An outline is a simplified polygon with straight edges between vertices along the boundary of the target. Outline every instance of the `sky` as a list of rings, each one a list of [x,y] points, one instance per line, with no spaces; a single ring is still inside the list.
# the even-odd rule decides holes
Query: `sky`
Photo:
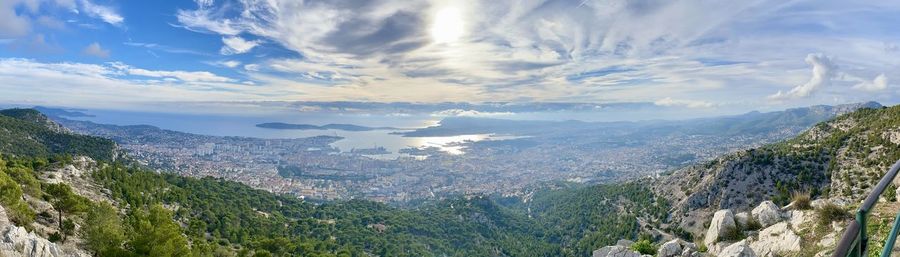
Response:
[[[3,0],[0,4],[0,103],[118,109],[155,109],[162,103],[285,101],[440,102],[506,102],[651,103],[657,106],[711,112],[718,110],[761,110],[810,105],[874,101],[894,105],[900,98],[900,1],[631,0],[517,1],[325,0],[317,1],[279,0],[113,1],[89,0]]]

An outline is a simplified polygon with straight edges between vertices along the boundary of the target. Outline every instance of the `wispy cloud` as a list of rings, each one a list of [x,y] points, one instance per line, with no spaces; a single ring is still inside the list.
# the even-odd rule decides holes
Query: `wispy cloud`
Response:
[[[243,38],[234,36],[236,37],[223,37],[222,41],[224,45],[220,50],[220,53],[224,55],[242,54],[248,52],[261,43],[257,40],[250,40],[252,41],[244,40]]]
[[[814,71],[813,78],[786,92],[770,93],[791,84],[803,69],[797,66],[797,56],[805,56],[812,49],[850,61],[866,59],[870,63],[853,63],[859,70],[900,64],[883,56],[884,43],[876,46],[880,53],[861,46],[871,41],[884,42],[882,38],[869,38],[873,34],[856,36],[852,29],[865,22],[872,29],[888,29],[881,21],[858,21],[858,15],[900,13],[900,5],[874,1],[860,2],[854,12],[847,11],[836,1],[817,4],[760,0],[736,3],[684,1],[570,1],[542,0],[515,2],[453,1],[406,1],[382,0],[351,4],[328,1],[246,1],[231,5],[217,5],[201,2],[196,9],[177,11],[179,26],[195,31],[216,34],[239,43],[249,42],[237,35],[251,35],[269,40],[299,54],[302,58],[259,61],[259,71],[278,71],[288,78],[295,76],[306,81],[356,88],[357,93],[346,95],[335,87],[328,95],[342,95],[347,98],[371,97],[378,102],[377,94],[395,84],[423,83],[408,87],[407,91],[444,91],[446,97],[466,98],[475,93],[474,101],[493,99],[543,101],[611,101],[620,100],[656,102],[669,96],[709,103],[714,94],[721,101],[746,102],[748,95],[729,95],[733,90],[756,89],[748,92],[759,104],[771,99],[807,98],[830,82],[831,66],[837,63],[824,55],[810,55],[807,59]],[[456,10],[450,20],[458,19],[463,31],[450,41],[437,39],[435,27],[447,21],[437,15],[449,9]],[[238,44],[231,48],[227,42],[221,53],[249,52],[256,44]],[[405,100],[430,101],[421,96]],[[661,103],[691,105],[673,100]],[[450,92],[468,92],[450,97]],[[855,43],[862,47],[845,47]]]
[[[188,54],[206,56],[212,56],[212,54],[200,51],[182,48],[169,46],[170,45],[165,45],[154,43],[132,42],[124,42],[123,44],[130,46],[148,48],[146,49],[171,53],[180,54]]]
[[[99,5],[92,3],[88,0],[80,0],[79,3],[83,12],[89,16],[100,19],[103,21],[112,25],[119,26],[123,25],[124,19],[121,15],[110,7],[106,6]]]

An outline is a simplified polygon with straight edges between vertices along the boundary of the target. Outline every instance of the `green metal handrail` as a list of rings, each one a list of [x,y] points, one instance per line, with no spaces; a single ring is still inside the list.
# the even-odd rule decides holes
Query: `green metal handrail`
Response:
[[[857,211],[855,220],[851,221],[831,257],[865,257],[868,253],[868,244],[869,238],[866,231],[867,217],[874,208],[878,200],[897,175],[900,168],[900,160],[898,160],[882,178],[872,192],[867,197]],[[900,230],[900,211],[894,221],[893,226],[881,253],[881,257],[889,257],[895,241]]]

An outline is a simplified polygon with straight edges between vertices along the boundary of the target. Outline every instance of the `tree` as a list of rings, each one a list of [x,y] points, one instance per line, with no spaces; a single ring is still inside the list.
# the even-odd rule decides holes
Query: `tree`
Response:
[[[71,231],[66,229],[64,225],[63,214],[66,213],[72,214],[76,213],[83,212],[87,209],[88,200],[74,193],[68,185],[61,183],[55,184],[48,184],[45,186],[45,190],[50,197],[51,203],[58,212],[59,232],[65,232],[62,241],[66,240]]]
[[[125,240],[125,230],[115,208],[109,203],[102,202],[93,206],[88,212],[82,229],[87,244],[90,249],[95,252],[97,256],[115,256],[122,251],[121,247]]]
[[[8,175],[3,171],[4,167],[0,165],[0,204],[5,207],[10,219],[16,224],[20,226],[26,226],[33,222],[35,214],[22,199],[23,199],[23,191],[19,185]]]
[[[180,230],[180,227],[173,219],[172,213],[161,205],[155,204],[150,207],[147,213],[141,210],[136,210],[132,213],[131,222],[131,246],[134,252],[140,256],[152,256],[156,257],[179,256],[189,256],[191,253],[187,240]]]

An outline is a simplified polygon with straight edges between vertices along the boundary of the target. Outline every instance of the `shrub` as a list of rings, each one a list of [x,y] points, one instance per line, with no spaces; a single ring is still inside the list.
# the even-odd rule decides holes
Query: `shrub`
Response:
[[[637,252],[643,255],[656,255],[657,251],[657,247],[651,242],[648,240],[641,240],[639,241],[634,243],[631,247],[632,250]]]
[[[819,224],[826,226],[830,224],[834,221],[839,221],[848,219],[853,216],[843,208],[839,206],[832,203],[826,203],[820,207],[815,210],[817,215],[819,218]]]
[[[811,197],[809,193],[807,192],[794,192],[791,197],[792,201],[793,207],[798,210],[806,210],[811,209]]]

